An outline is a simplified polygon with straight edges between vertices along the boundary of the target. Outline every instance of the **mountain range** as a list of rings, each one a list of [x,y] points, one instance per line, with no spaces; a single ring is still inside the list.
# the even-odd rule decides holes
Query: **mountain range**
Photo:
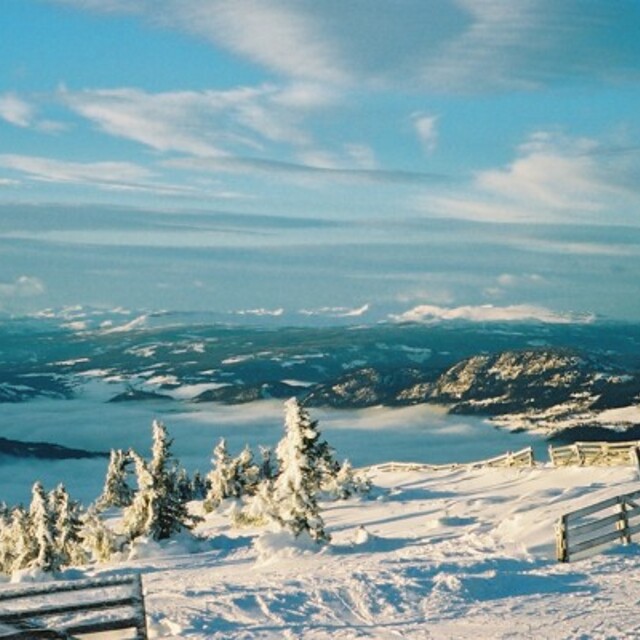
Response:
[[[635,429],[640,417],[640,325],[599,323],[575,324],[446,322],[430,324],[400,323],[322,328],[244,326],[173,321],[169,318],[146,316],[123,317],[121,323],[105,322],[92,329],[47,318],[4,319],[0,324],[0,402],[26,402],[42,396],[71,400],[89,383],[102,382],[110,402],[151,401],[240,404],[267,398],[300,397],[307,406],[354,408],[432,403],[445,406],[453,413],[482,415],[509,429],[541,429],[554,434],[568,428],[607,428],[611,434]]]

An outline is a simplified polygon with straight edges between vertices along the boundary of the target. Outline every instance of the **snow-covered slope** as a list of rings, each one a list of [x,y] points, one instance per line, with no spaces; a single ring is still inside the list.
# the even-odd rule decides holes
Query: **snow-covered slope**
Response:
[[[640,557],[637,546],[613,546],[605,553],[566,565],[553,560],[554,521],[561,513],[638,487],[636,471],[630,468],[539,468],[531,469],[488,469],[475,471],[374,473],[372,477],[378,488],[372,499],[327,503],[323,514],[334,541],[320,550],[280,534],[253,529],[232,529],[224,512],[210,514],[198,530],[206,540],[197,544],[173,541],[161,547],[151,544],[137,546],[137,559],[95,569],[103,576],[134,570],[143,572],[152,637],[237,640],[260,639],[353,639],[554,638],[631,638],[640,635],[640,622],[632,605],[640,599]]]

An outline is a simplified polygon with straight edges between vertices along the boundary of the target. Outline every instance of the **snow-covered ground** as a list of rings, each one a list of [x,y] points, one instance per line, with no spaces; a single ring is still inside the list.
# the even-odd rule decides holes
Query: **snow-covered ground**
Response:
[[[635,606],[640,599],[640,556],[638,547],[614,545],[603,553],[564,565],[554,560],[554,522],[561,513],[638,487],[637,472],[629,467],[607,468],[537,468],[531,469],[496,469],[419,472],[373,473],[376,490],[372,499],[325,503],[323,513],[333,543],[319,550],[283,535],[254,529],[233,529],[224,513],[211,513],[197,531],[206,539],[195,545],[176,540],[162,547],[152,544],[138,546],[136,559],[96,568],[89,575],[107,576],[132,570],[143,572],[151,637],[237,640],[270,639],[435,639],[552,638],[556,639],[639,638],[640,623]]]
[[[640,621],[633,607],[640,601],[640,556],[638,547],[614,545],[604,552],[569,564],[557,564],[554,555],[554,524],[560,514],[638,488],[637,471],[631,467],[557,469],[541,464],[533,469],[459,469],[454,471],[370,472],[375,488],[371,498],[323,503],[323,517],[333,542],[323,548],[267,529],[234,529],[223,509],[208,515],[196,531],[199,539],[186,536],[165,543],[137,542],[132,555],[107,564],[67,570],[63,578],[115,575],[140,571],[143,576],[151,637],[240,640],[349,639],[560,638],[583,639],[640,637]],[[282,436],[282,404],[270,401],[243,407],[198,407],[191,411],[160,403],[106,404],[90,399],[70,402],[46,400],[5,407],[4,432],[8,437],[50,440],[71,446],[102,448],[131,446],[148,455],[151,417],[162,417],[175,439],[174,452],[190,467],[208,471],[212,447],[223,434],[236,453],[244,442],[274,444]],[[355,412],[312,412],[328,441],[357,465],[403,460],[434,463],[478,460],[532,443],[532,434],[509,434],[480,420],[450,416],[434,408],[414,407],[399,410],[377,409]],[[25,463],[5,459],[0,466],[0,486],[8,503],[27,498],[33,479],[43,479],[47,488],[64,479],[73,496],[88,502],[100,492],[106,460]]]

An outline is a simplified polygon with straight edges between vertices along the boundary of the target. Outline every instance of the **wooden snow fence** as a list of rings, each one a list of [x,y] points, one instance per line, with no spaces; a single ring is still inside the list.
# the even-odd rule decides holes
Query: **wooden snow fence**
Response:
[[[625,544],[631,543],[631,535],[640,532],[640,507],[636,501],[640,501],[640,490],[607,499],[561,516],[556,524],[556,552],[557,560],[561,562],[567,562],[578,553],[609,544],[617,540]]]
[[[85,637],[105,632],[127,630],[136,634],[126,636],[138,640],[147,640],[146,618],[140,574],[133,576],[123,576],[110,578],[60,582],[0,590],[0,640],[35,640],[49,638],[72,640],[80,636]]]
[[[369,467],[365,470],[386,472],[409,471],[419,471],[469,469],[489,468],[532,467],[535,463],[533,451],[532,447],[528,447],[515,452],[508,452],[502,455],[489,459],[468,463],[456,463],[439,465],[415,463],[390,462]]]
[[[549,446],[549,458],[554,466],[595,466],[640,465],[640,441],[628,441],[624,442],[577,442],[571,445],[555,447]]]

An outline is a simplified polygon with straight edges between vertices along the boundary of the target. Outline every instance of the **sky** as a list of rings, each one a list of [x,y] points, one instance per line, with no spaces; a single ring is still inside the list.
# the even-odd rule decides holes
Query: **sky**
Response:
[[[17,314],[76,305],[193,311],[304,318],[516,320],[531,317],[560,322],[594,318],[640,321],[640,48],[640,3],[636,0],[74,0],[2,0],[0,16],[0,311]]]

